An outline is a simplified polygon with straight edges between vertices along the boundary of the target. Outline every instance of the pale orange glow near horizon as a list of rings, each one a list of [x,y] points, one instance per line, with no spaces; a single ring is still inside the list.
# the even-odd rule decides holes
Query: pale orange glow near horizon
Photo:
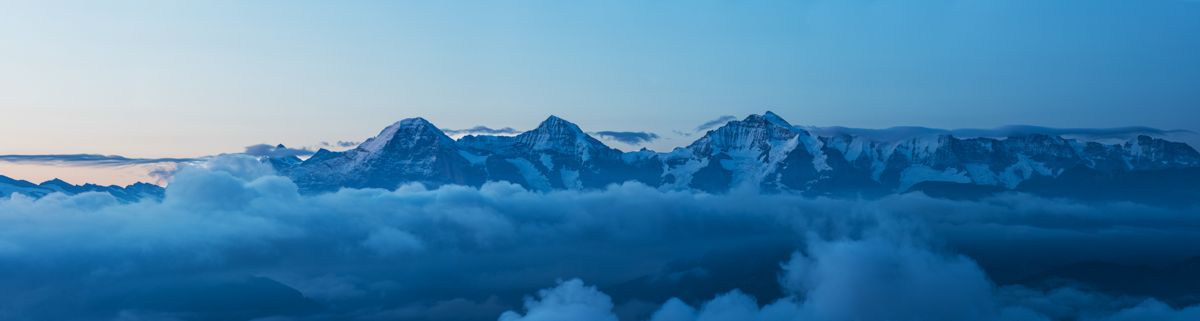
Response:
[[[123,186],[139,182],[156,184],[161,186],[167,184],[161,177],[154,177],[150,173],[157,169],[172,169],[174,164],[155,164],[105,167],[95,166],[73,166],[0,162],[0,174],[14,179],[30,181],[36,184],[57,178],[75,185],[90,183],[100,185],[118,185]]]

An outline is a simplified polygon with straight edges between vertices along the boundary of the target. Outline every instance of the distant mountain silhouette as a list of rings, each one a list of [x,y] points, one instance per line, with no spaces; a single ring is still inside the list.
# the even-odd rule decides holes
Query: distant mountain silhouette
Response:
[[[58,179],[54,179],[38,184],[22,180],[18,180],[0,175],[0,197],[8,197],[15,193],[38,198],[54,193],[60,193],[68,195],[74,195],[89,192],[109,193],[119,200],[126,202],[132,202],[144,199],[161,199],[164,195],[164,189],[156,185],[141,182],[125,186],[110,185],[106,186],[92,184],[74,185]]]

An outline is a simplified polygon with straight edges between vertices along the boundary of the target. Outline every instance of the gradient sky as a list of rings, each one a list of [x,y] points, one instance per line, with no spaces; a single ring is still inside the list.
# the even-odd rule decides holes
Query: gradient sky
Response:
[[[953,128],[1028,124],[1059,127],[1109,127],[1139,125],[1171,129],[1200,129],[1200,2],[1179,0],[1013,1],[955,0],[927,1],[367,1],[0,1],[0,154],[100,153],[140,157],[187,157],[237,151],[257,142],[307,146],[323,141],[363,140],[397,119],[422,115],[445,129],[481,125],[529,129],[551,113],[573,121],[586,130],[652,131],[665,137],[648,147],[665,150],[693,140],[670,133],[722,116],[774,111],[796,124],[821,126],[882,127],[905,125]]]

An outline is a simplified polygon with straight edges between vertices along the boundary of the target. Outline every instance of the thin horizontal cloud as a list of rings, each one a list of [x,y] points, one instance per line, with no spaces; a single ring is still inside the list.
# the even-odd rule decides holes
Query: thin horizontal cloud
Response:
[[[278,145],[274,146],[266,144],[258,144],[245,147],[244,154],[255,156],[278,157],[303,156],[308,156],[314,154],[314,151],[306,148],[289,148],[283,145]]]
[[[520,133],[521,131],[509,127],[497,128],[492,128],[482,125],[464,129],[445,129],[442,131],[448,135],[514,135]]]
[[[115,167],[124,166],[166,163],[188,163],[201,161],[203,158],[132,158],[116,155],[82,154],[45,154],[43,155],[0,155],[0,162],[35,164],[67,165],[74,166]]]
[[[627,144],[634,145],[651,142],[660,138],[660,136],[654,133],[648,132],[636,132],[614,131],[600,131],[596,132],[593,132],[594,135]]]
[[[711,120],[701,124],[694,129],[695,132],[701,132],[724,124],[730,121],[736,120],[736,117],[731,115],[725,115],[715,119]]]
[[[1025,125],[1010,125],[988,130],[966,129],[958,129],[953,131],[956,135],[971,136],[1008,136],[1034,134],[1040,134],[1070,136],[1080,136],[1094,138],[1118,138],[1139,135],[1154,135],[1158,136],[1180,134],[1196,134],[1192,131],[1176,129],[1172,130],[1166,130],[1149,127],[1139,126],[1108,128],[1055,128]]]
[[[331,147],[344,148],[354,147],[362,143],[358,141],[346,141],[326,142],[324,141],[319,143],[319,146],[323,148],[327,147]]]
[[[1059,128],[1025,125],[1011,125],[988,129],[973,129],[969,128],[952,130],[914,126],[905,126],[876,129],[854,128],[837,126],[827,127],[805,127],[805,129],[819,136],[830,136],[849,135],[884,141],[931,135],[951,135],[959,137],[1005,137],[1038,134],[1083,138],[1088,139],[1106,139],[1129,138],[1141,135],[1160,136],[1183,135],[1196,135],[1193,131],[1176,129],[1169,130],[1140,126],[1108,128]]]

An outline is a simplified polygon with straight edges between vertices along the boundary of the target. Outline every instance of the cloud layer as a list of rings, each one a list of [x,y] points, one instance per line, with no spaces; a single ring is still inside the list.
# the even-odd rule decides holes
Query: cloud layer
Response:
[[[256,144],[257,145],[246,146],[243,153],[247,155],[265,157],[279,157],[302,156],[310,156],[315,152],[306,148],[290,148],[280,145]]]
[[[40,164],[106,167],[111,167],[166,163],[188,163],[201,161],[201,159],[193,158],[131,158],[115,155],[81,154],[54,154],[52,155],[0,155],[0,161],[6,162]]]
[[[443,129],[443,132],[451,136],[474,135],[515,135],[523,132],[510,127],[496,128],[492,128],[481,125],[464,129]]]
[[[660,136],[654,133],[648,132],[638,132],[616,131],[600,131],[591,133],[599,137],[609,139],[631,145],[637,145],[651,142],[660,138]]]
[[[595,315],[597,320],[721,320],[720,315],[793,315],[824,320],[887,318],[902,320],[918,315],[1006,317],[1011,313],[1081,316],[1079,311],[1060,302],[1103,302],[1092,318],[1196,312],[1181,305],[1169,306],[1145,297],[1168,295],[1134,293],[1098,294],[1079,281],[1045,287],[1021,280],[1070,263],[1101,261],[1128,265],[1169,264],[1200,254],[1200,220],[1196,210],[1163,209],[1131,204],[1083,204],[1011,194],[976,202],[933,199],[915,193],[874,201],[811,198],[789,195],[721,195],[659,190],[638,184],[615,185],[600,191],[530,192],[510,183],[489,183],[479,188],[403,186],[397,190],[349,189],[318,195],[301,195],[293,183],[251,157],[230,155],[179,170],[162,201],[122,204],[106,194],[54,195],[37,200],[16,196],[0,203],[0,279],[0,315],[1,320],[183,319],[206,320],[268,318],[306,320],[540,320],[567,313]],[[845,307],[865,305],[873,308],[849,315]]]
[[[928,135],[951,135],[959,137],[1005,137],[1036,134],[1059,136],[1089,140],[1118,139],[1126,139],[1142,135],[1147,135],[1161,137],[1183,135],[1193,136],[1197,133],[1186,130],[1166,130],[1148,127],[1088,128],[1056,128],[1026,125],[1012,125],[988,129],[953,129],[953,130],[911,126],[903,127],[894,127],[883,129],[872,129],[841,127],[804,127],[818,136],[827,136],[848,135],[865,137],[870,139],[888,141]]]
[[[712,120],[703,123],[697,126],[693,131],[698,133],[721,126],[728,122],[738,119],[734,116],[730,115],[724,115]]]
[[[776,321],[799,320],[833,321],[1002,320],[1019,321],[1042,320],[1193,320],[1200,317],[1200,305],[1175,309],[1154,299],[1131,300],[1067,287],[1044,292],[1017,286],[997,287],[989,281],[981,268],[965,256],[936,253],[925,247],[907,242],[870,237],[862,240],[817,241],[810,244],[806,252],[796,252],[783,268],[779,284],[789,295],[761,306],[756,298],[737,290],[717,295],[695,307],[675,298],[666,301],[651,314],[649,321]],[[617,320],[611,298],[593,286],[588,286],[578,279],[571,279],[551,288],[538,291],[538,297],[526,299],[524,316],[514,311],[504,312],[500,321],[558,320]]]

